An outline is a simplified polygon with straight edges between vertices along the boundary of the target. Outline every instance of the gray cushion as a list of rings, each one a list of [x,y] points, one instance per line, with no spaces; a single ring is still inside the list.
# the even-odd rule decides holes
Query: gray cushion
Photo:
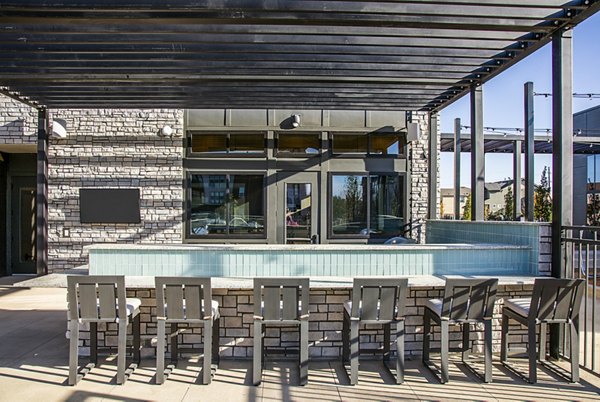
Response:
[[[426,303],[426,307],[427,307],[438,316],[440,316],[441,318],[443,304],[443,300],[441,299],[429,299]]]
[[[511,299],[505,300],[504,304],[504,308],[508,308],[520,315],[524,317],[528,317],[530,309],[531,302],[531,298],[519,298],[515,299]]]

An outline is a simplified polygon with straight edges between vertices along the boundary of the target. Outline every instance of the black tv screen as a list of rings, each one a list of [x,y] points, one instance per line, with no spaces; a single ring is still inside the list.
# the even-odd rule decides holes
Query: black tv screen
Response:
[[[80,223],[140,223],[140,193],[139,189],[86,189],[82,188],[79,192],[80,200]]]

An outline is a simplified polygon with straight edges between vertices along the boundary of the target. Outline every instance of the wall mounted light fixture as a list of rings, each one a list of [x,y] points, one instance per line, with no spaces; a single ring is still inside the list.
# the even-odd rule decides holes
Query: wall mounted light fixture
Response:
[[[296,128],[300,126],[300,115],[296,114],[295,114],[291,116],[292,121],[291,124],[293,128]]]

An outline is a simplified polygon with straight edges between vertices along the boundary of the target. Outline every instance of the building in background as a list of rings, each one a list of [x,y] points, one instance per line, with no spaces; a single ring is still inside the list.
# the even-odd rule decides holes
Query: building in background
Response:
[[[576,154],[573,158],[573,167],[574,171],[573,178],[573,221],[574,225],[587,225],[598,226],[600,222],[600,155],[586,155]],[[573,124],[575,134],[580,137],[600,137],[600,106],[597,106],[574,114],[574,120]]]

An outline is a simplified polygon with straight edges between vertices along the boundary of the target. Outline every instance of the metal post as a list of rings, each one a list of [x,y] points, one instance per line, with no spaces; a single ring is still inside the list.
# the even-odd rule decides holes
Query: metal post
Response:
[[[428,171],[428,219],[438,219],[438,200],[437,196],[438,188],[437,184],[438,178],[438,142],[439,138],[438,127],[438,117],[437,113],[431,113],[429,116],[429,131],[428,146],[429,150]]]
[[[524,84],[524,122],[525,156],[524,166],[525,174],[525,217],[526,221],[534,221],[534,154],[535,150],[534,135],[534,108],[533,85],[532,81]]]
[[[48,141],[49,115],[47,109],[40,109],[38,114],[37,162],[36,197],[36,271],[37,275],[43,275],[48,273],[48,170]]]
[[[563,262],[564,252],[561,246],[562,227],[572,225],[572,185],[573,181],[572,138],[573,129],[572,96],[573,91],[572,78],[572,30],[562,29],[553,34],[552,43],[552,97],[553,131],[552,136],[553,142],[552,173],[552,276],[557,277],[564,277]],[[558,358],[560,341],[560,328],[556,325],[552,325],[550,336],[550,352],[552,356]]]
[[[482,87],[479,85],[472,85],[470,93],[471,109],[471,220],[476,221],[484,221],[484,201],[485,169],[484,139],[483,136],[483,100]]]
[[[461,132],[461,119],[457,117],[454,121],[454,189],[454,220],[460,220],[460,196],[461,188],[460,177],[461,173],[460,168],[461,163],[460,159],[461,149],[461,142],[460,138]]]
[[[522,141],[518,140],[514,142],[513,163],[513,219],[515,220],[519,220],[521,213],[521,163],[522,145]]]

